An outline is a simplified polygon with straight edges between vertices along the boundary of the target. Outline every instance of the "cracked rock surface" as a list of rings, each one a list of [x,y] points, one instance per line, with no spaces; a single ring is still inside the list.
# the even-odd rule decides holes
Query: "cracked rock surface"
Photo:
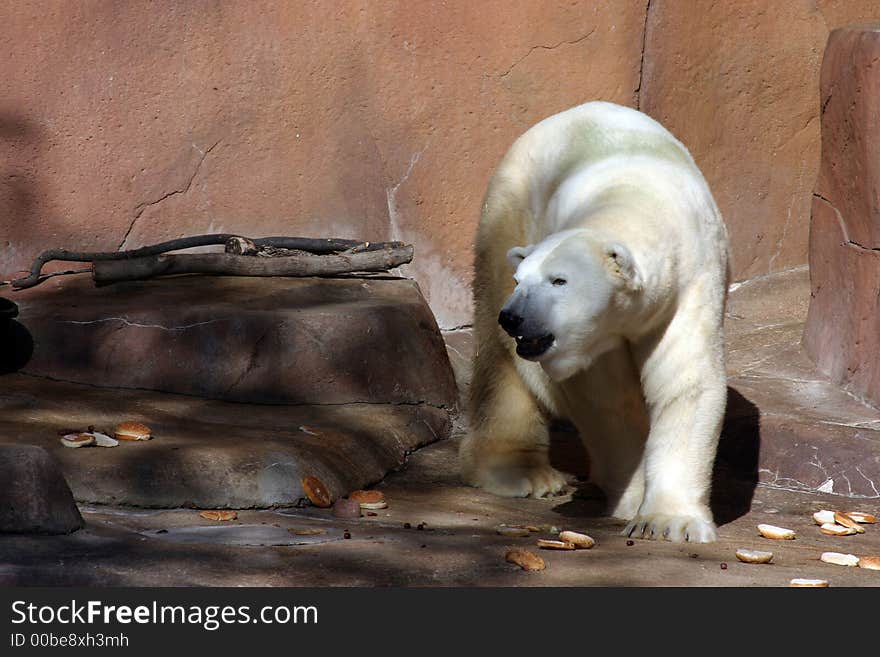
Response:
[[[321,404],[368,403],[425,404],[452,409],[456,403],[455,383],[438,327],[415,281],[390,277],[333,279],[312,278],[193,276],[96,287],[85,276],[20,298],[20,320],[34,336],[34,356],[23,371],[35,376],[99,386],[162,391],[228,401],[285,404]]]

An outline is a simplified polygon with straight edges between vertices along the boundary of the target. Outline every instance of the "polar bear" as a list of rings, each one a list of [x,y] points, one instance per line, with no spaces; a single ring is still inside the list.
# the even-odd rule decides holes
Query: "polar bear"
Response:
[[[542,120],[516,140],[494,173],[485,196],[475,246],[474,317],[475,361],[468,408],[470,428],[459,450],[464,481],[502,496],[542,496],[562,491],[567,481],[549,462],[548,417],[567,418],[577,427],[590,459],[590,478],[605,494],[609,515],[628,520],[623,533],[627,536],[697,542],[713,542],[717,533],[708,504],[713,466],[726,402],[726,374],[722,324],[729,276],[728,233],[706,181],[685,147],[661,125],[640,111],[605,102],[590,102]]]

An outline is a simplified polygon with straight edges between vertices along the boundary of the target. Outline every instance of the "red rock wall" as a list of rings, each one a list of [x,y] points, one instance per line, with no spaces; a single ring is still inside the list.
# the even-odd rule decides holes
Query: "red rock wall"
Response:
[[[665,124],[689,147],[711,186],[731,233],[733,280],[742,280],[807,263],[807,246],[812,192],[819,166],[820,146],[819,113],[819,71],[829,30],[853,22],[880,18],[880,1],[791,0],[784,2],[756,0],[677,2],[654,0],[650,3],[640,108]]]
[[[485,185],[497,161],[518,133],[543,117],[592,98],[639,106],[668,124],[691,148],[715,190],[733,236],[736,279],[805,263],[810,194],[818,164],[818,67],[828,28],[880,14],[880,2],[699,2],[631,0],[566,2],[483,0],[479,2],[258,1],[58,2],[7,3],[0,14],[0,43],[4,44],[0,81],[0,276],[10,278],[44,248],[118,249],[194,233],[292,234],[408,240],[416,245],[416,260],[406,271],[418,280],[443,328],[470,322],[471,244]]]

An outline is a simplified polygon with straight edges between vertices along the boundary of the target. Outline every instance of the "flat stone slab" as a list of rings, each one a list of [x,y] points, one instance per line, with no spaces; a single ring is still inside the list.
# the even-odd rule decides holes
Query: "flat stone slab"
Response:
[[[58,285],[46,284],[15,297],[20,309],[19,319],[33,335],[34,355],[23,371],[36,375],[103,387],[154,390],[236,402],[285,404],[422,403],[453,409],[457,402],[457,389],[444,344],[433,315],[414,281],[401,278],[259,278],[208,276],[186,276],[95,288],[89,278],[77,277]]]
[[[158,392],[104,388],[48,380],[24,374],[13,374],[2,377],[3,391],[0,395],[0,435],[9,442],[42,447],[58,461],[77,502],[163,508],[260,508],[309,504],[301,483],[305,476],[317,476],[326,486],[333,499],[381,480],[389,471],[401,467],[412,450],[451,434],[452,419],[448,409],[422,404],[247,405]],[[71,449],[60,445],[59,429],[92,427],[112,433],[113,427],[126,419],[146,423],[152,430],[152,441],[122,441],[114,448],[90,447]]]
[[[83,527],[84,522],[57,461],[48,451],[40,447],[27,445],[0,444],[0,533],[68,534]]]
[[[729,396],[727,421],[719,450],[720,456],[764,485],[787,490],[830,494],[868,500],[880,500],[880,412],[849,394],[816,368],[802,345],[805,318],[810,300],[809,272],[803,268],[738,285],[730,296],[725,327],[728,346],[728,383],[734,394]]]

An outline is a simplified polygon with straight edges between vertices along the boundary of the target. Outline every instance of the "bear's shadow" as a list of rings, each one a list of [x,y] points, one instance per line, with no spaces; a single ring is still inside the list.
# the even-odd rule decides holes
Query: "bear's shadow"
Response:
[[[758,407],[732,387],[728,387],[727,405],[721,437],[714,466],[710,504],[716,524],[720,526],[737,519],[749,511],[758,479],[758,464],[760,448],[760,412]],[[554,507],[554,511],[566,517],[595,517],[603,514],[604,500],[600,490],[589,482],[589,458],[575,428],[564,421],[556,421],[551,424],[550,455],[552,466],[577,478],[572,499]]]

